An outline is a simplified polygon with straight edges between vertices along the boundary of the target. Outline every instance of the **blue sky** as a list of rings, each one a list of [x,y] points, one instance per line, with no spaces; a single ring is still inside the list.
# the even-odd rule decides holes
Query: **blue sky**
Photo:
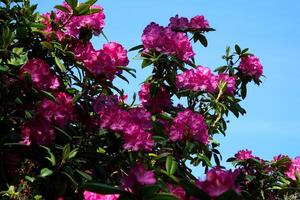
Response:
[[[223,64],[222,56],[227,45],[239,44],[243,48],[249,47],[251,52],[259,57],[264,67],[264,77],[263,84],[259,87],[253,85],[248,90],[248,97],[242,104],[247,111],[246,115],[238,119],[232,118],[228,126],[227,137],[218,137],[221,142],[221,150],[224,158],[228,158],[241,149],[252,149],[254,154],[269,160],[274,155],[283,153],[293,157],[300,155],[300,105],[300,87],[299,80],[300,64],[298,60],[300,56],[300,18],[299,14],[300,6],[300,0],[289,0],[285,1],[279,0],[231,0],[227,1],[213,0],[133,0],[122,1],[118,0],[102,0],[97,3],[103,6],[106,16],[106,26],[104,30],[109,40],[119,42],[127,48],[140,44],[140,37],[144,28],[151,20],[167,26],[169,18],[177,14],[181,16],[192,17],[199,14],[204,15],[209,21],[211,26],[218,31],[207,34],[209,45],[206,49],[199,45],[195,46],[197,63],[212,68]],[[139,61],[132,60],[136,53],[130,53],[131,62],[129,66],[137,69],[138,79],[129,79],[133,82],[129,85],[124,82],[117,81],[116,83],[131,95],[138,86],[149,73],[149,71],[140,69]],[[38,11],[43,12],[49,11],[55,4],[61,4],[61,0],[43,1],[33,0],[39,4]],[[100,47],[103,43],[103,39],[97,37],[94,41],[95,46]]]

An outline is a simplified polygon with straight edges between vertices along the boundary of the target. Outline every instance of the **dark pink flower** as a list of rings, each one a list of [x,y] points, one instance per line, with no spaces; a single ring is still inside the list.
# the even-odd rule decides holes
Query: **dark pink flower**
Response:
[[[151,83],[144,83],[141,87],[140,91],[138,93],[141,104],[150,111],[154,113],[156,113],[160,112],[166,108],[172,107],[171,106],[172,104],[169,92],[162,86],[156,91],[156,95],[152,97],[150,93]]]
[[[242,57],[241,61],[238,68],[241,72],[244,75],[249,77],[258,79],[263,73],[263,67],[260,62],[258,58],[253,55],[251,55],[247,57]]]
[[[211,79],[212,79],[213,75],[210,69],[202,66],[197,66],[196,71],[193,69],[187,70],[185,71],[181,74],[177,75],[176,80],[176,85],[178,89],[189,89],[194,91],[213,92],[214,92],[214,90]]]
[[[170,192],[171,193],[175,196],[180,200],[185,200],[186,198],[186,193],[185,191],[182,187],[178,186],[174,186],[170,184],[168,184],[167,187]]]
[[[238,151],[235,155],[235,158],[238,160],[246,160],[252,158],[254,158],[253,154],[252,156],[252,152],[253,151],[249,150],[245,149],[247,150],[242,150]]]
[[[171,17],[170,20],[170,22],[168,26],[172,29],[177,30],[183,30],[189,28],[189,24],[190,26],[188,18],[184,17],[179,17],[177,14],[175,17]]]
[[[200,29],[209,28],[209,24],[207,20],[203,17],[205,16],[199,15],[198,15],[194,17],[190,20],[190,28],[195,29]]]
[[[186,111],[178,112],[176,117],[174,119],[173,124],[170,129],[169,136],[172,141],[183,141],[191,139],[194,140],[198,141],[204,144],[208,144],[209,141],[208,128],[204,118],[201,114],[192,111],[188,109],[184,110]]]
[[[75,116],[75,110],[74,105],[72,101],[72,97],[71,96],[67,94],[62,92],[59,92],[54,95],[56,100],[55,101],[46,99],[41,102],[39,107],[38,109],[38,113],[48,121],[60,127],[64,127],[69,121],[74,121],[76,117]]]
[[[231,95],[235,94],[237,88],[236,85],[235,77],[232,77],[227,74],[221,73],[216,76],[212,76],[211,81],[212,86],[214,91],[217,91],[218,89],[218,87],[221,81],[225,83],[226,83],[226,88],[225,93],[231,94]]]
[[[297,172],[300,176],[300,158],[299,156],[297,157],[293,159],[292,158],[292,162],[287,172],[285,172],[285,175],[291,179],[294,180],[296,180],[296,174]]]
[[[123,179],[123,186],[124,184],[125,188],[129,188],[134,190],[135,187],[140,186],[148,185],[152,185],[156,183],[156,180],[154,172],[150,170],[145,170],[144,166],[140,163],[138,163],[130,169],[128,176]]]
[[[84,200],[116,200],[118,199],[120,195],[118,194],[100,194],[88,191],[84,191]]]
[[[44,60],[40,59],[29,59],[26,64],[20,68],[19,75],[21,79],[24,79],[24,74],[27,73],[30,75],[32,82],[33,86],[41,90],[47,90],[51,89],[53,90],[59,87],[59,82],[57,76],[53,73],[51,72],[50,67]]]
[[[123,46],[115,42],[109,42],[109,43],[104,45],[103,48],[104,53],[110,56],[110,57],[112,61],[113,66],[117,67],[118,66],[127,66],[129,62],[127,55],[127,51],[125,50]]]
[[[235,181],[237,174],[234,172],[230,171],[226,171],[219,168],[213,168],[207,172],[205,181],[199,181],[197,184],[201,189],[211,197],[217,197],[230,190],[235,190],[233,191],[239,192],[239,189],[235,183]]]
[[[50,123],[45,119],[42,117],[38,116],[25,123],[21,128],[21,133],[22,139],[21,143],[26,145],[37,144],[43,145],[46,144],[51,144],[55,139],[55,133],[53,128],[52,127],[51,123]]]

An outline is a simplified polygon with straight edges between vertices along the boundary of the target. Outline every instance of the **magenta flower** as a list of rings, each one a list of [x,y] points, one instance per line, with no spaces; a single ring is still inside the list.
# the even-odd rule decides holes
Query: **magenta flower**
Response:
[[[145,28],[142,37],[142,41],[144,48],[144,53],[146,54],[151,51],[154,50],[162,54],[176,56],[183,61],[188,62],[188,60],[194,56],[195,54],[193,51],[192,46],[190,42],[188,37],[185,34],[173,31],[168,27],[163,27],[153,22],[152,22]]]
[[[50,123],[54,124],[60,127],[64,127],[69,121],[74,121],[76,117],[75,113],[75,109],[72,101],[72,97],[71,96],[67,94],[62,92],[59,92],[54,95],[56,100],[57,101],[54,101],[46,99],[41,102],[38,109],[38,114],[43,117]]]
[[[84,191],[84,200],[116,200],[118,199],[120,195],[118,194],[100,194],[88,191]]]
[[[167,184],[167,187],[170,192],[171,193],[175,196],[180,200],[185,200],[186,198],[186,193],[184,189],[182,187],[178,186],[174,186],[170,184]]]
[[[104,53],[110,56],[112,63],[114,67],[121,66],[127,66],[129,62],[127,55],[127,51],[125,50],[123,46],[115,42],[109,42],[109,43],[104,45],[103,48]]]
[[[50,67],[44,60],[40,59],[29,59],[26,64],[20,68],[19,75],[22,80],[24,79],[24,74],[27,73],[31,76],[32,83],[35,88],[42,90],[47,90],[51,89],[53,90],[59,87],[59,82],[57,76],[53,73],[51,72]]]
[[[226,88],[225,93],[233,95],[235,94],[237,88],[236,85],[235,77],[232,77],[227,74],[221,73],[216,76],[212,76],[211,78],[211,82],[213,90],[216,92],[221,81],[225,82],[226,84]]]
[[[144,166],[140,163],[138,163],[130,169],[128,176],[123,179],[123,183],[124,187],[133,190],[137,187],[140,186],[148,185],[152,185],[156,183],[156,180],[154,172],[150,170],[145,170]]]
[[[296,180],[296,173],[300,174],[300,158],[299,156],[297,157],[293,159],[292,158],[292,162],[287,172],[285,172],[285,175],[291,179],[294,180]]]
[[[36,144],[44,145],[45,144],[51,144],[55,139],[55,134],[54,130],[49,122],[45,119],[42,117],[38,116],[25,123],[21,128],[21,134],[22,140],[20,143],[27,145]]]
[[[196,71],[193,69],[187,70],[182,73],[183,74],[178,74],[176,78],[176,84],[178,89],[189,89],[194,91],[213,92],[214,90],[211,80],[213,76],[210,69],[202,66],[197,66]]]
[[[195,29],[200,29],[209,28],[209,24],[207,20],[203,17],[205,16],[199,15],[198,15],[194,17],[190,20],[190,28]]]
[[[249,77],[258,79],[263,73],[263,67],[260,62],[258,58],[253,55],[251,55],[247,57],[242,57],[241,61],[238,68],[241,72],[244,75]]]
[[[235,180],[237,175],[235,172],[230,171],[226,171],[219,168],[213,168],[207,172],[205,181],[199,181],[197,184],[200,188],[212,198],[217,197],[230,190],[235,190],[233,191],[239,192],[239,187],[235,184]]]
[[[150,91],[151,85],[150,83],[144,83],[141,87],[140,92],[139,90],[138,95],[142,105],[150,111],[154,113],[157,113],[162,111],[166,108],[172,107],[171,106],[172,104],[169,92],[162,86],[159,88],[155,96],[151,97]]]
[[[173,124],[170,128],[169,136],[172,141],[183,141],[191,139],[194,140],[198,141],[204,144],[208,144],[209,141],[208,128],[204,118],[201,114],[197,113],[194,112],[188,109],[184,110],[186,111],[178,112],[176,117],[174,119]]]
[[[235,156],[236,159],[242,161],[242,160],[246,160],[252,158],[254,158],[253,154],[252,156],[252,151],[250,150],[245,149],[247,150],[241,150],[236,153]]]
[[[177,14],[175,17],[171,17],[170,20],[170,22],[168,26],[173,29],[176,30],[194,29],[195,30],[200,29],[209,28],[209,24],[207,20],[202,16],[198,15],[194,17],[190,20],[185,17],[179,17]]]

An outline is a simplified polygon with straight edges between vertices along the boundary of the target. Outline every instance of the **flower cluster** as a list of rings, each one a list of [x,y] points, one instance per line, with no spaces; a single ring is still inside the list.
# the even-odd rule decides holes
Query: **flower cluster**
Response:
[[[116,67],[121,66],[127,66],[129,62],[127,55],[127,51],[125,50],[123,46],[115,42],[109,42],[108,44],[104,44],[102,49],[98,50],[95,50],[90,42],[84,44],[80,42],[76,44],[73,50],[77,59],[82,62],[87,71],[94,76],[98,78],[103,78],[113,80],[116,73],[121,73],[121,71]]]
[[[124,110],[120,108],[116,105],[112,105],[110,101],[102,101],[103,97],[101,95],[100,97],[98,97],[102,100],[97,100],[97,110],[100,117],[100,124],[101,128],[105,128],[119,133],[122,135],[124,142],[124,146],[123,144],[124,149],[136,151],[144,149],[148,151],[151,150],[154,142],[152,139],[151,133],[149,132],[152,127],[151,120],[151,114],[143,108],[136,107],[129,110]],[[105,102],[109,102],[109,104],[105,104]],[[104,103],[102,106],[100,102]]]
[[[192,111],[188,109],[184,110],[186,111],[178,112],[176,117],[175,117],[172,125],[170,128],[169,136],[172,141],[183,141],[192,139],[193,140],[198,141],[204,144],[208,144],[209,140],[208,129],[207,125],[206,125],[204,117],[200,114]]]
[[[258,79],[261,75],[262,77],[263,71],[263,67],[260,62],[259,58],[258,58],[253,55],[249,55],[251,56],[243,57],[242,58],[238,68],[241,72],[244,75],[248,77]]]
[[[285,175],[292,179],[292,180],[296,180],[296,173],[300,174],[300,157],[295,157],[297,158],[292,159],[292,162],[287,172],[285,172]]]
[[[237,86],[236,85],[235,77],[232,77],[227,74],[222,73],[217,75],[213,75],[210,69],[206,67],[201,66],[197,66],[196,71],[193,69],[187,70],[182,73],[183,74],[178,74],[176,78],[176,82],[177,88],[182,89],[190,89],[188,90],[207,92],[213,93],[217,91],[218,89],[219,84],[222,82],[226,83],[226,88],[225,92],[232,95],[235,94]]]
[[[196,30],[209,28],[209,24],[207,20],[202,15],[198,15],[194,17],[189,20],[188,18],[184,17],[179,17],[177,14],[175,17],[171,17],[170,20],[169,27],[175,30],[180,30],[191,29]]]
[[[180,200],[185,200],[186,198],[186,193],[184,189],[182,187],[178,186],[173,186],[172,184],[168,184],[167,187],[171,194],[173,194],[175,196]]]
[[[110,194],[104,195],[106,194],[100,194],[88,191],[84,191],[84,200],[116,200],[118,199],[120,195],[118,194]]]
[[[212,198],[217,197],[229,190],[233,190],[239,193],[239,189],[235,182],[238,174],[238,170],[233,172],[231,170],[227,171],[221,169],[217,167],[210,170],[206,173],[206,180],[204,181],[199,181],[197,184],[200,188]]]
[[[184,34],[180,32],[176,32],[171,30],[171,28],[167,27],[163,27],[153,22],[152,22],[145,28],[142,37],[142,41],[144,48],[144,53],[147,54],[154,50],[157,52],[167,55],[177,56],[179,59],[186,62],[195,55],[188,37]]]
[[[141,88],[138,94],[141,104],[150,111],[154,113],[160,112],[166,108],[172,107],[171,106],[172,104],[169,92],[162,86],[157,90],[155,95],[151,96],[150,87],[151,89],[151,83],[144,83],[141,87]]]
[[[252,151],[250,150],[245,149],[247,150],[241,150],[236,153],[235,156],[236,159],[241,161],[242,160],[246,160],[252,158],[254,158],[253,154],[252,156]]]
[[[19,71],[19,75],[20,79],[24,80],[24,77],[26,73],[30,75],[32,82],[33,86],[38,89],[43,90],[49,90],[49,89],[53,90],[58,88],[60,84],[56,75],[52,72],[51,73],[50,67],[45,61],[41,59],[36,58],[34,59],[29,59],[26,64],[21,67]]]

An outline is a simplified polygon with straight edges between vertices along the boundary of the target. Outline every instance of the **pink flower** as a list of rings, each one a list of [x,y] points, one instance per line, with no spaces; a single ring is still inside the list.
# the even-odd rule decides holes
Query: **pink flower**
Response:
[[[112,61],[113,66],[117,67],[118,66],[127,66],[129,62],[127,55],[127,51],[125,50],[123,46],[115,42],[109,42],[109,43],[104,45],[103,48],[104,53],[110,56],[110,57]]]
[[[241,161],[242,160],[246,160],[252,158],[254,158],[253,154],[252,156],[252,151],[250,150],[245,149],[247,150],[241,150],[236,153],[235,156],[236,159]]]
[[[130,169],[128,176],[123,179],[123,184],[125,187],[126,188],[135,189],[135,187],[142,185],[142,186],[147,185],[152,185],[156,183],[156,180],[154,172],[149,170],[145,170],[144,166],[140,163],[138,163]]]
[[[120,195],[118,194],[100,194],[88,191],[84,191],[84,200],[116,200],[118,199]]]
[[[241,61],[238,67],[242,74],[249,77],[257,79],[261,76],[262,76],[263,72],[263,67],[260,62],[258,58],[253,55],[251,55],[247,57],[242,57]]]
[[[193,17],[190,22],[190,28],[196,29],[200,29],[209,28],[209,24],[208,21],[203,17],[205,16],[196,15],[198,16]]]
[[[151,114],[142,108],[133,108],[128,111],[120,109],[116,106],[103,105],[103,106],[98,105],[97,108],[101,112],[98,112],[100,116],[100,127],[108,129],[119,133],[122,137],[124,141],[123,148],[127,150],[137,151],[142,150],[151,151],[154,144],[151,133],[149,132],[152,127],[151,118]]]
[[[202,66],[197,66],[196,71],[193,69],[187,70],[185,71],[181,74],[177,75],[176,80],[176,82],[177,88],[182,89],[189,89],[194,91],[213,92],[214,90],[213,86],[212,85],[211,80],[213,76],[210,69]]]
[[[100,12],[92,14],[77,16],[73,16],[66,25],[65,28],[66,29],[65,33],[73,37],[79,37],[80,34],[83,29],[86,29],[90,31],[95,35],[99,35],[101,32],[105,24],[104,19],[105,21],[105,16],[103,12],[103,8],[100,6],[92,6],[91,9],[98,9],[101,11]]]
[[[169,136],[172,141],[183,141],[191,139],[194,140],[198,141],[204,144],[208,144],[209,135],[208,134],[208,128],[202,115],[198,113],[196,113],[188,109],[184,110],[186,111],[178,112],[176,117],[174,119],[173,124],[170,129]]]
[[[239,192],[239,188],[236,186],[235,181],[237,174],[234,172],[230,171],[226,171],[219,168],[213,168],[207,172],[205,181],[199,181],[197,184],[201,189],[211,197],[217,197],[230,190],[235,190],[233,191]]]
[[[89,61],[89,58],[91,54],[95,53],[95,50],[91,42],[86,42],[84,45],[84,43],[80,41],[76,41],[76,45],[75,46],[72,50],[75,55],[75,56],[77,60],[85,63]]]
[[[27,73],[31,76],[32,83],[35,88],[42,90],[47,90],[51,89],[53,90],[59,87],[59,82],[57,76],[53,73],[51,72],[50,67],[44,60],[40,59],[29,59],[26,64],[20,68],[19,75],[22,80],[24,79],[24,74]]]
[[[54,130],[49,122],[45,119],[39,116],[38,116],[27,122],[21,127],[21,133],[22,139],[21,143],[27,145],[36,144],[40,144],[42,145],[47,144],[51,144],[55,139],[55,135]]]
[[[184,17],[179,17],[177,14],[175,17],[171,17],[170,20],[170,22],[168,26],[173,29],[178,30],[183,30],[189,28],[189,24],[190,26],[188,18]]]
[[[232,77],[227,74],[221,73],[216,76],[212,76],[211,79],[211,83],[214,91],[217,91],[220,83],[222,81],[226,83],[226,88],[225,93],[227,93],[233,95],[235,94],[237,87],[236,89],[236,84],[235,77]]]
[[[293,159],[292,158],[292,162],[287,172],[285,172],[285,175],[293,180],[296,180],[296,173],[300,174],[300,158],[299,156],[297,157]]]
[[[163,27],[153,22],[152,22],[145,28],[142,36],[142,40],[144,48],[144,53],[148,54],[147,53],[152,51],[153,50],[163,54],[168,55],[176,56],[183,61],[188,62],[188,60],[194,56],[195,54],[193,51],[192,46],[190,42],[188,37],[184,34],[179,32],[178,33],[171,30],[171,28],[167,27]]]
[[[56,100],[57,101],[54,101],[46,99],[42,101],[38,109],[38,113],[48,121],[60,127],[64,127],[69,121],[74,121],[75,119],[75,111],[71,96],[67,94],[62,92],[59,92],[54,95]]]
[[[167,187],[170,192],[171,193],[175,196],[180,200],[184,200],[186,199],[185,195],[186,197],[186,193],[185,191],[182,187],[178,186],[174,186],[170,184],[168,184]]]
[[[172,104],[169,92],[162,86],[158,89],[155,96],[151,97],[150,91],[151,85],[151,83],[145,83],[141,86],[141,90],[138,93],[141,104],[150,111],[154,113],[156,113],[160,112],[166,108],[172,107],[171,106]]]

